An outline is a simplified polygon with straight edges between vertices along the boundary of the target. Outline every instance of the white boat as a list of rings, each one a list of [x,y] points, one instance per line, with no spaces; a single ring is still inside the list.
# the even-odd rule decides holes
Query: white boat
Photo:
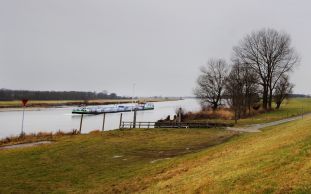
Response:
[[[149,110],[153,110],[154,108],[154,104],[152,103],[139,103],[137,104],[121,104],[109,105],[97,106],[83,107],[79,107],[72,110],[72,113],[75,114],[97,114],[108,113],[127,112],[136,110],[138,111]]]

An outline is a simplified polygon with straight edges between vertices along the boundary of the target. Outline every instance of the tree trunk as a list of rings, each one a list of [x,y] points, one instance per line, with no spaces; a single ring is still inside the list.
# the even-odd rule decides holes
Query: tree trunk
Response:
[[[268,89],[266,85],[264,85],[263,88],[263,102],[262,106],[263,104],[263,109],[267,110],[268,106],[267,108],[268,93]]]
[[[237,124],[237,119],[238,121],[237,114],[237,108],[235,106],[235,112],[234,110],[235,114],[235,124]]]
[[[279,109],[281,104],[281,102],[277,102],[276,105],[276,109]]]
[[[272,108],[273,92],[272,88],[271,90],[270,88],[269,94],[268,105],[270,111]]]
[[[218,107],[218,103],[216,102],[217,103],[213,103],[213,105],[212,110],[215,111]]]

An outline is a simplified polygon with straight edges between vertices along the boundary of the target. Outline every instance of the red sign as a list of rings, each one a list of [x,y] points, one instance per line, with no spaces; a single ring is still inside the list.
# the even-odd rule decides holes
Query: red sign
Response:
[[[23,106],[27,106],[26,105],[28,101],[28,99],[22,99],[22,102]]]

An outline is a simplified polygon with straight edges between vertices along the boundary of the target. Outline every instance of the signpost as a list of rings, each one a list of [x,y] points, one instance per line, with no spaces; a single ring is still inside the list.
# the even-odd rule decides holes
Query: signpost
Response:
[[[24,136],[24,114],[26,105],[28,101],[28,99],[22,99],[21,101],[23,106],[22,121],[21,132],[21,136]]]

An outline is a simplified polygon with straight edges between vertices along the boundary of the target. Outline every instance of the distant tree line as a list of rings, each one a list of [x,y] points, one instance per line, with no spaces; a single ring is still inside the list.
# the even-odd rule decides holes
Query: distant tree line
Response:
[[[0,89],[0,100],[6,101],[11,100],[29,99],[30,100],[84,100],[105,99],[120,99],[125,98],[127,97],[122,97],[117,95],[116,93],[98,92],[94,92],[72,91],[36,91],[22,90],[18,90]]]
[[[311,98],[311,95],[301,94],[289,94],[288,97],[291,98]]]
[[[240,41],[238,45],[233,48],[231,63],[229,64],[223,59],[210,59],[206,67],[201,67],[201,74],[197,81],[197,86],[194,92],[196,96],[200,98],[203,105],[208,106],[215,110],[222,104],[225,98],[230,106],[234,111],[236,120],[247,114],[250,114],[252,108],[257,109],[261,106],[265,110],[271,110],[273,102],[276,104],[275,108],[280,108],[282,101],[292,93],[293,85],[290,81],[290,73],[299,62],[299,57],[295,50],[291,45],[291,37],[286,33],[277,31],[273,29],[262,29],[262,30],[254,32],[246,36]]]

